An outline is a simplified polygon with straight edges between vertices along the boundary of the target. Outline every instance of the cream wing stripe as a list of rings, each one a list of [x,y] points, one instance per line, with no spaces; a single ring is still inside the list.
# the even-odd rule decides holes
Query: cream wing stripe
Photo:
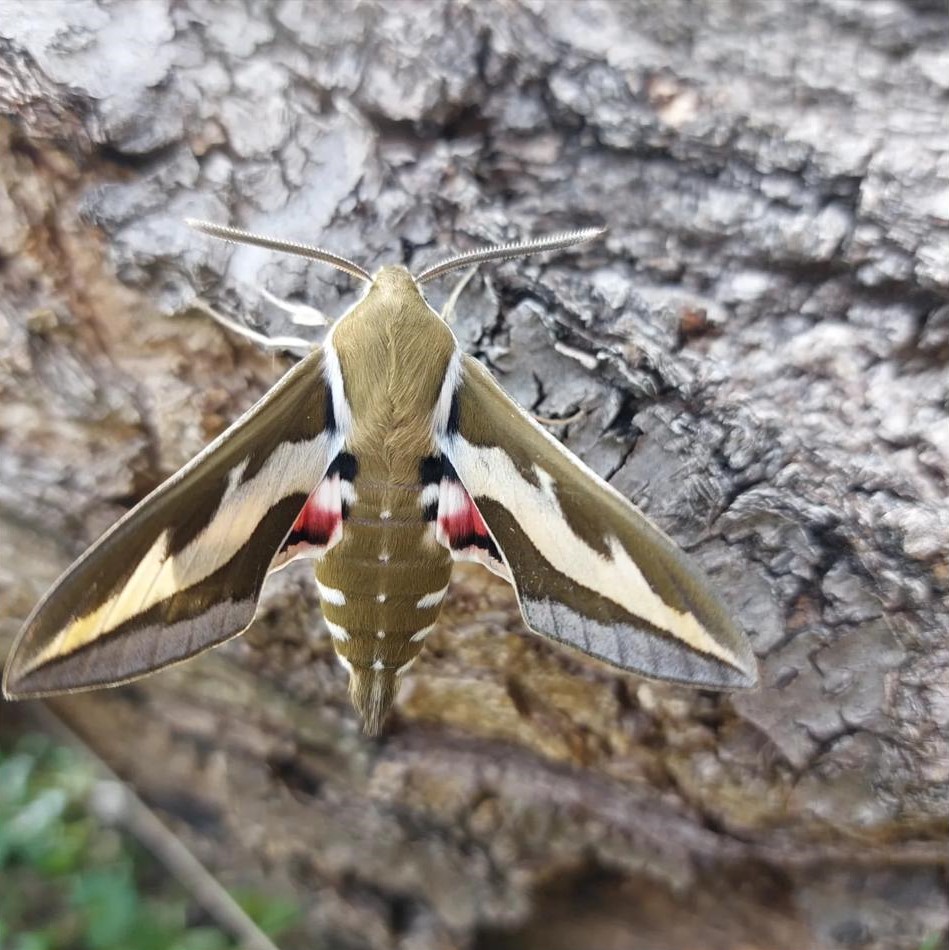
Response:
[[[615,536],[603,538],[610,551],[609,557],[602,556],[573,532],[562,512],[553,487],[553,479],[542,467],[534,465],[539,487],[525,480],[507,453],[502,448],[473,445],[459,435],[451,437],[450,453],[458,470],[464,472],[464,484],[474,499],[486,497],[499,503],[516,516],[519,525],[544,559],[556,570],[606,598],[698,651],[711,655],[734,667],[744,669],[745,663],[711,636],[691,613],[677,610],[664,602],[648,583],[639,568]]]
[[[91,613],[78,619],[61,631],[33,659],[27,671],[37,668],[55,657],[71,653],[162,601],[204,580],[231,560],[246,543],[274,503],[291,494],[309,494],[313,488],[313,459],[326,457],[334,437],[322,433],[311,441],[281,444],[270,456],[254,477],[244,482],[239,481],[247,461],[231,471],[220,505],[206,528],[183,549],[173,555],[168,552],[170,530],[163,531],[137,566],[126,584]]]

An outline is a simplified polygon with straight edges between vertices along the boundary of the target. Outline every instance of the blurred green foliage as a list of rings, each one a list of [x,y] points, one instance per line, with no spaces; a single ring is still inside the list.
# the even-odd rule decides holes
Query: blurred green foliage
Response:
[[[26,735],[11,747],[0,744],[0,950],[224,950],[235,945],[229,937],[209,924],[187,895],[131,836],[104,825],[91,814],[86,803],[98,777],[92,764],[76,751],[40,735]],[[272,938],[296,923],[300,913],[295,904],[247,891],[236,897],[249,915]]]

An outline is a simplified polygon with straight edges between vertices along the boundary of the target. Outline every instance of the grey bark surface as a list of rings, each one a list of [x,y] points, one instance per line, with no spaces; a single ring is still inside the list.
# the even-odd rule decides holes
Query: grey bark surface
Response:
[[[289,364],[225,333],[199,312],[202,302],[275,333],[289,332],[286,317],[260,290],[337,315],[356,297],[352,282],[320,265],[212,243],[181,223],[196,216],[323,245],[370,268],[397,260],[416,268],[473,244],[605,222],[607,240],[578,252],[486,268],[459,303],[455,332],[521,403],[541,416],[573,420],[554,431],[701,561],[754,641],[764,679],[761,690],[728,698],[640,681],[530,636],[521,626],[512,592],[477,569],[458,571],[440,628],[404,686],[389,733],[377,742],[360,737],[305,568],[271,580],[252,630],[224,648],[126,689],[57,701],[56,708],[166,817],[226,883],[255,882],[300,895],[308,912],[293,947],[414,948],[915,948],[949,929],[949,562],[949,52],[944,2],[728,2],[213,3],[78,0],[0,8],[0,380],[0,642],[5,648],[38,596],[97,534],[246,409]]]

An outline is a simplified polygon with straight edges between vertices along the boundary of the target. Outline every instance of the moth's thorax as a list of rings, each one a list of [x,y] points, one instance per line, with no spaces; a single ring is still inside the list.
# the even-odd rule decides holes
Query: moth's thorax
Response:
[[[402,267],[383,267],[377,274],[365,298],[347,313],[334,328],[330,343],[338,357],[353,428],[348,441],[349,450],[356,454],[364,471],[374,465],[376,477],[408,481],[417,479],[416,462],[433,451],[432,416],[450,359],[458,346],[452,333],[424,299],[412,276]]]

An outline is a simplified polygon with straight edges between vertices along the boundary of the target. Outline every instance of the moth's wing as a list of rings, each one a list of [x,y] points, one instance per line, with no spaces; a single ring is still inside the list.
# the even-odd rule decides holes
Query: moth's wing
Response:
[[[191,656],[242,632],[252,620],[265,575],[342,445],[321,351],[315,351],[286,374],[268,394],[184,468],[144,499],[71,566],[28,618],[14,646],[4,675],[3,692],[11,698],[119,684]]]
[[[356,470],[356,458],[350,454],[341,452],[334,458],[322,479],[299,512],[280,548],[270,563],[270,571],[275,571],[298,559],[320,560],[342,537],[343,522],[355,497],[353,482]]]
[[[480,563],[509,582],[514,583],[512,576],[503,560],[482,516],[451,465],[446,460],[439,486],[435,533],[436,540],[450,550],[454,560]]]
[[[512,576],[525,621],[534,631],[572,646],[609,663],[651,677],[714,688],[752,687],[757,681],[756,663],[749,641],[729,617],[719,597],[696,565],[637,509],[579,461],[512,402],[477,361],[463,355],[452,402],[440,439],[442,449],[476,506]]]

